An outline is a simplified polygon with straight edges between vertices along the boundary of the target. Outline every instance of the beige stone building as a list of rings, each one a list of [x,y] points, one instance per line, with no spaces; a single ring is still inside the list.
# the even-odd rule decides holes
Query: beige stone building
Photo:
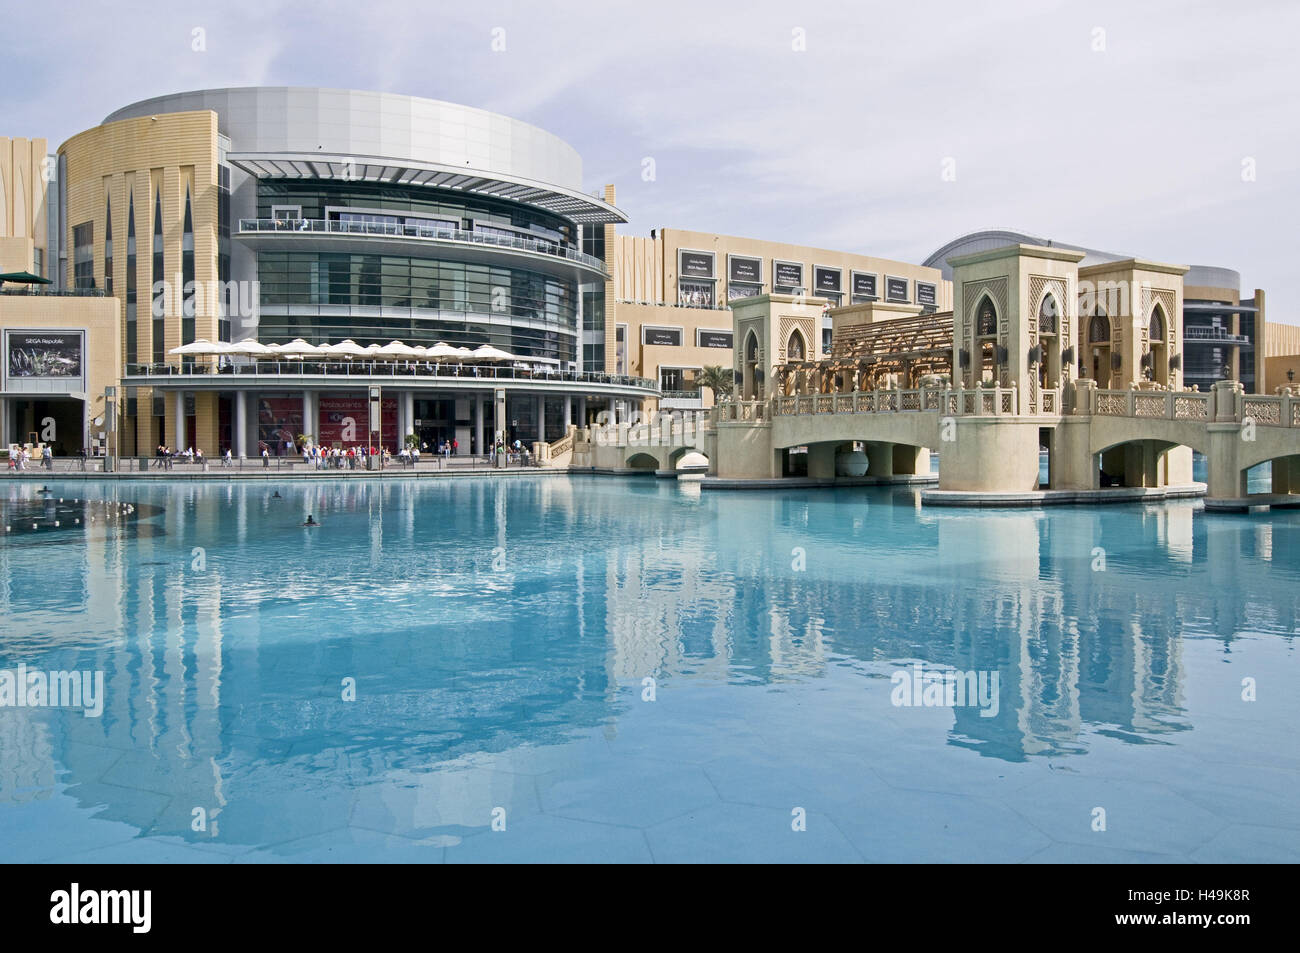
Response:
[[[610,369],[659,381],[664,396],[657,402],[660,409],[689,409],[713,406],[714,394],[700,388],[699,377],[705,366],[734,366],[730,303],[752,297],[771,294],[808,303],[817,315],[807,319],[795,340],[803,358],[813,361],[830,353],[834,309],[877,302],[919,314],[951,310],[951,283],[942,279],[937,269],[875,257],[765,240],[667,228],[654,230],[650,237],[615,236],[609,256],[611,283],[604,330],[612,352]],[[655,401],[647,401],[645,410],[653,409]]]

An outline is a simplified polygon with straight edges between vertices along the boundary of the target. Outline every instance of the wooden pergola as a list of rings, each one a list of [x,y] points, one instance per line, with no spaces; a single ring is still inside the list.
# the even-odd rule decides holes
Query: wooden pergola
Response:
[[[788,363],[775,367],[775,392],[779,395],[846,392],[858,390],[876,390],[885,376],[897,375],[901,388],[915,388],[926,375],[952,375],[953,312],[938,312],[840,329],[833,339],[831,357],[822,361]]]

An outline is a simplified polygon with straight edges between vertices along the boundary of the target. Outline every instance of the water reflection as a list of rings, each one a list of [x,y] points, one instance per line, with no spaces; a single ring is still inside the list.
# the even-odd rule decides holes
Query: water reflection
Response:
[[[1000,703],[996,716],[954,707],[942,743],[1008,762],[1086,754],[1094,735],[1140,744],[1168,744],[1196,724],[1186,700],[1188,639],[1216,639],[1225,656],[1242,637],[1292,638],[1296,630],[1299,521],[1289,512],[1249,518],[1206,516],[1195,503],[1015,511],[922,511],[913,492],[715,493],[651,482],[532,478],[500,481],[77,485],[93,508],[134,506],[133,533],[90,528],[8,539],[0,547],[0,668],[103,669],[108,703],[100,720],[58,711],[0,710],[0,811],[62,790],[106,820],[193,840],[192,811],[201,806],[239,843],[259,844],[350,822],[360,788],[381,781],[418,792],[396,812],[411,826],[439,831],[482,824],[451,765],[515,764],[530,751],[617,727],[649,676],[662,686],[715,683],[734,691],[814,684],[837,672],[858,680],[870,719],[890,717],[889,676],[901,667],[999,673]],[[473,783],[504,786],[475,796],[508,801],[531,796],[511,772],[475,776]],[[5,506],[12,512],[48,506],[26,485],[10,485]],[[312,531],[300,526],[308,512],[322,523]],[[357,700],[343,699],[350,678]]]

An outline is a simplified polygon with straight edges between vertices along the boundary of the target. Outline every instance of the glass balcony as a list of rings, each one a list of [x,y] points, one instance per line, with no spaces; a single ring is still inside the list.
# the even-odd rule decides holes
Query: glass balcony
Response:
[[[286,218],[282,219],[240,219],[238,232],[242,235],[303,233],[386,238],[497,248],[545,255],[569,261],[605,276],[605,263],[598,258],[554,242],[412,223],[360,222]]]

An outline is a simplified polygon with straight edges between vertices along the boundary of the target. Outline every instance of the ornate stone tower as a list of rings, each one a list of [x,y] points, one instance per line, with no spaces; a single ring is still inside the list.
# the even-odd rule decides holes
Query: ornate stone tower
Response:
[[[825,300],[820,298],[777,294],[768,294],[739,300],[732,304],[734,366],[739,384],[737,395],[744,400],[764,399],[770,395],[774,367],[787,362],[816,361],[828,356],[822,351],[822,316]]]
[[[1174,390],[1182,390],[1182,334],[1183,278],[1189,267],[1134,259],[1103,263],[1079,269],[1079,306],[1078,349],[1084,377],[1095,380],[1099,389],[1129,389],[1153,383]]]
[[[1018,244],[949,259],[953,269],[954,321],[954,386],[974,388],[989,384],[1017,389],[1021,414],[1060,413],[1060,407],[1044,407],[1043,391],[1062,392],[1074,377],[1078,358],[1074,343],[1077,318],[1078,265],[1085,253],[1067,249]]]

